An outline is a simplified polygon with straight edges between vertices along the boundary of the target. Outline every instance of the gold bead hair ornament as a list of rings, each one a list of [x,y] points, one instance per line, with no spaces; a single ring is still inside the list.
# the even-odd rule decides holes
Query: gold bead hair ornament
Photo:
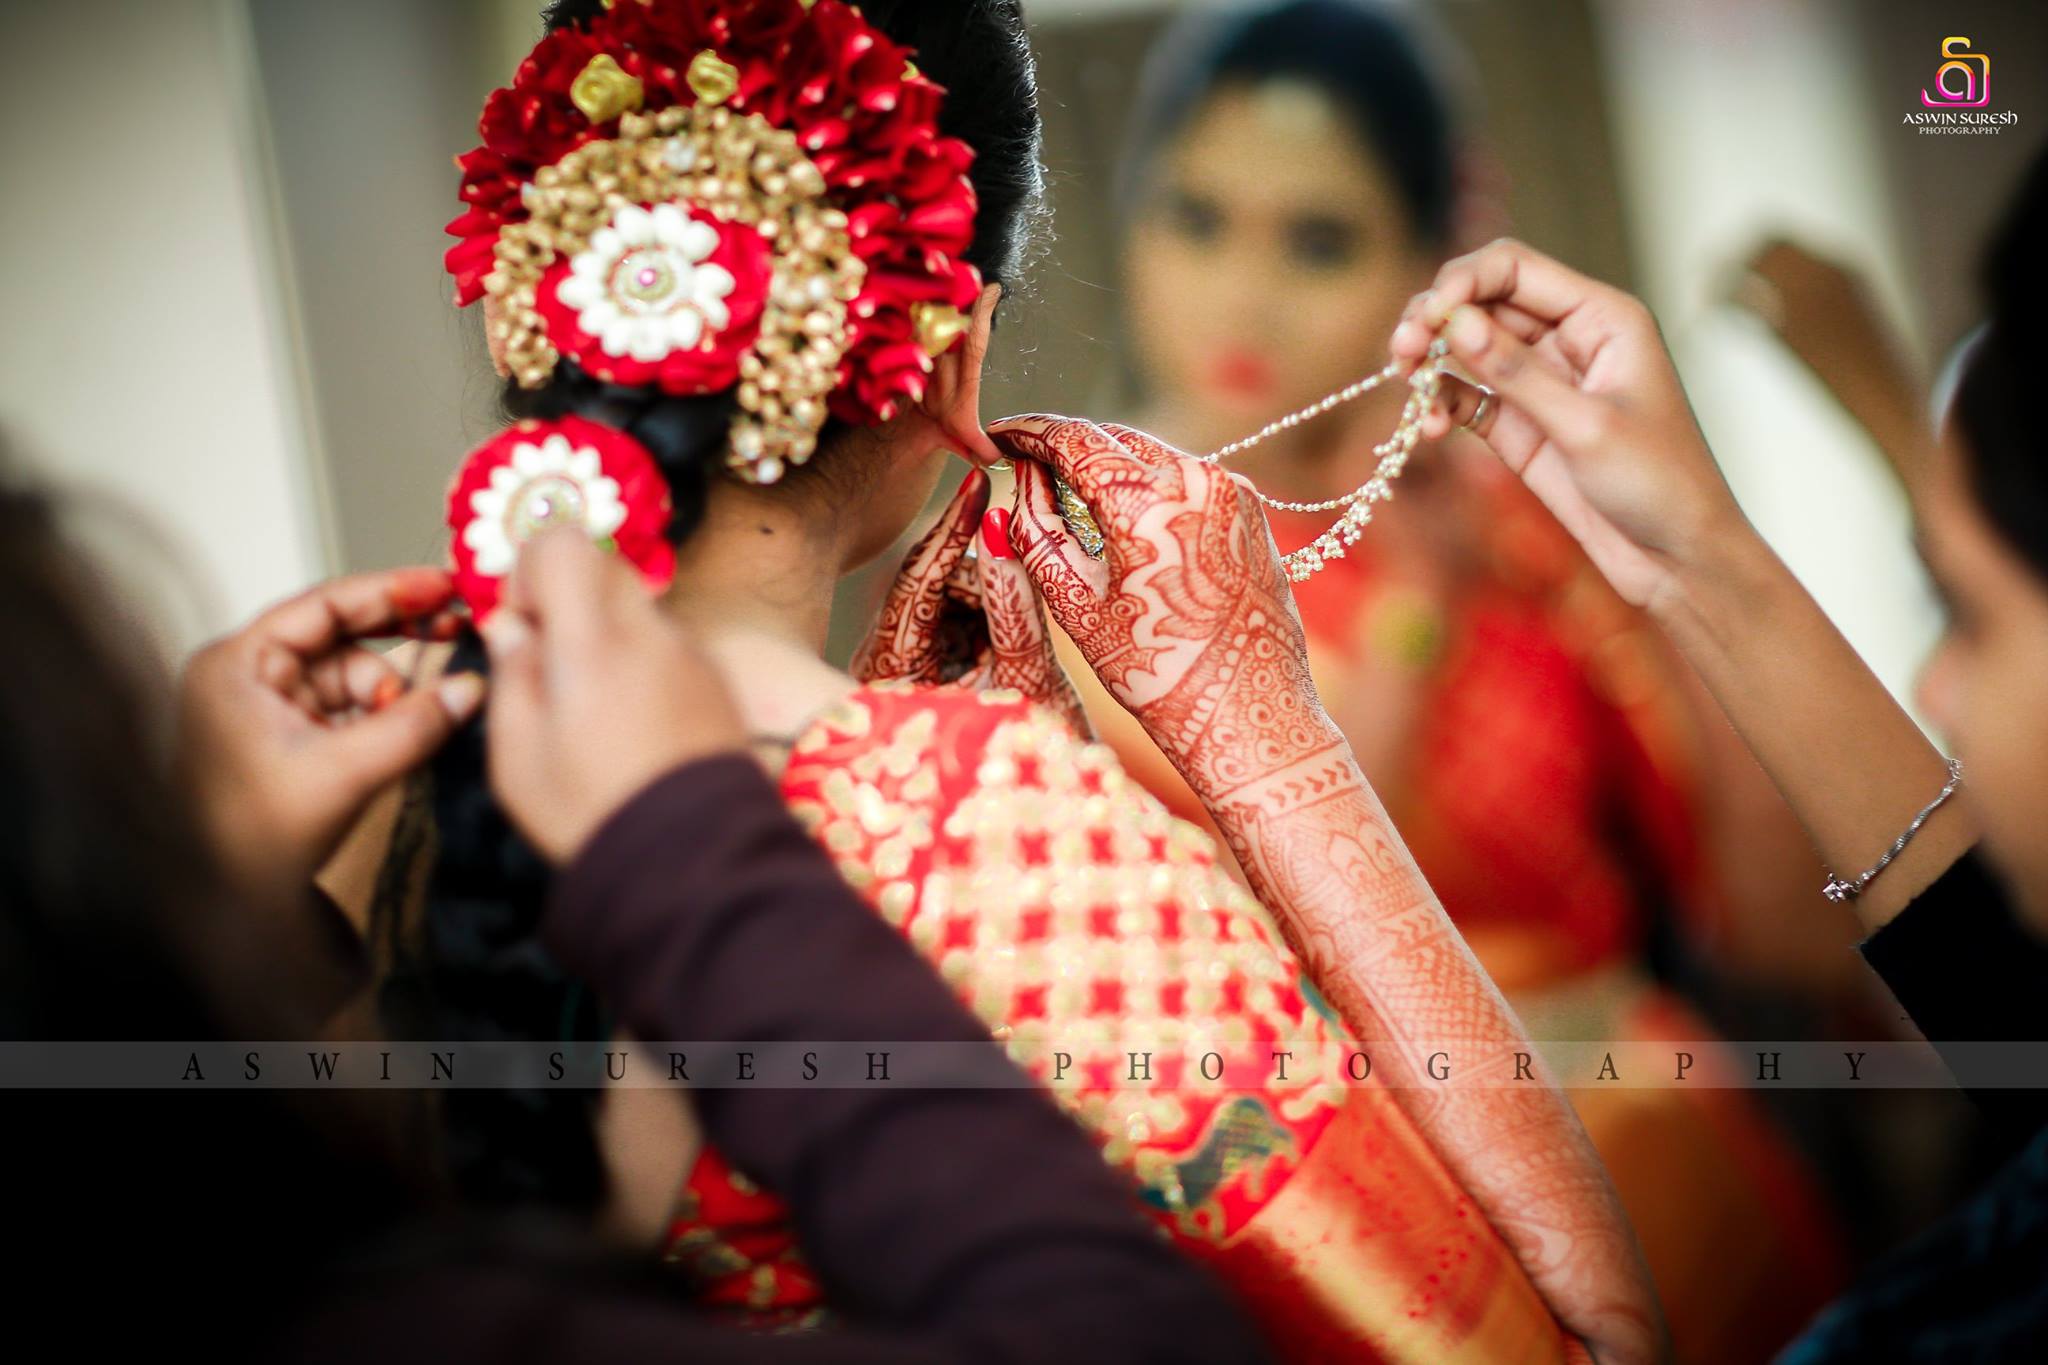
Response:
[[[1339,497],[1317,502],[1286,502],[1258,492],[1259,502],[1271,509],[1304,513],[1342,511],[1336,523],[1309,545],[1281,557],[1291,582],[1304,582],[1331,561],[1343,558],[1373,518],[1376,504],[1392,499],[1395,483],[1419,443],[1423,423],[1438,399],[1448,351],[1448,345],[1440,338],[1432,344],[1425,360],[1408,379],[1410,391],[1393,434],[1374,449],[1379,459],[1373,475],[1359,487]],[[1391,362],[1387,367],[1200,459],[1203,463],[1218,464],[1277,435],[1309,422],[1400,377],[1399,367]],[[1082,497],[1062,480],[1054,480],[1062,520],[1091,557],[1100,558],[1105,551],[1104,536]]]
[[[767,485],[812,456],[828,418],[872,426],[922,398],[937,357],[959,343],[982,281],[962,256],[973,239],[975,204],[966,145],[937,133],[943,92],[845,0],[636,0],[544,37],[508,87],[491,95],[480,123],[484,144],[458,160],[468,210],[448,228],[461,241],[447,254],[459,305],[492,298],[495,341],[520,387],[545,387],[566,359],[599,380],[684,396],[733,392],[738,406],[728,461],[739,478]]]

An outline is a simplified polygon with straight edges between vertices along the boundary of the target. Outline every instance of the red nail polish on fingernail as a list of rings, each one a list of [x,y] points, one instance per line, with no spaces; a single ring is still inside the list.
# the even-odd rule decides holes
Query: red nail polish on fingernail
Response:
[[[399,700],[404,692],[403,684],[395,677],[386,677],[378,682],[372,700],[372,710],[382,711]]]
[[[1015,558],[1015,552],[1009,537],[1009,523],[1011,514],[1007,509],[997,508],[988,512],[983,520],[982,535],[985,552],[990,559],[1006,560]]]

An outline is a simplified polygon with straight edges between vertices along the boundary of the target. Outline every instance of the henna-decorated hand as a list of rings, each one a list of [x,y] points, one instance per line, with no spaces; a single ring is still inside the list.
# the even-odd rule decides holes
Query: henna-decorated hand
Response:
[[[937,522],[910,552],[882,607],[876,627],[854,657],[852,672],[861,683],[892,681],[1014,689],[1060,715],[1081,734],[1091,733],[1081,703],[1055,656],[1043,606],[1009,543],[1008,512],[985,512],[990,483],[979,469],[971,471]],[[975,560],[967,553],[979,531],[983,553]]]
[[[1466,1058],[1467,1080],[1534,1053],[1518,1022],[1457,934],[1318,699],[1308,673],[1305,640],[1271,535],[1248,484],[1133,431],[1068,419],[1036,417],[999,422],[990,434],[1021,457],[1015,542],[1053,612],[1106,684],[1186,776],[1317,985],[1359,1038],[1392,1045],[1374,1056],[1392,1082],[1389,1091],[1503,1236],[1564,1326],[1587,1342],[1602,1365],[1646,1365],[1663,1357],[1661,1320],[1632,1234],[1582,1128],[1554,1086],[1433,1085],[1423,1059],[1434,1048]],[[1103,560],[1090,559],[1059,518],[1048,464],[1089,504],[1106,540]]]
[[[1012,535],[1026,569],[1058,621],[1118,701],[1131,711],[1205,801],[1215,799],[1340,741],[1319,700],[1309,673],[1306,642],[1277,549],[1250,484],[1135,431],[1066,418],[1033,416],[1008,419],[991,428],[991,436],[1018,456],[1019,505]],[[1061,521],[1051,478],[1055,469],[1092,508],[1107,542],[1102,560],[1090,558]]]

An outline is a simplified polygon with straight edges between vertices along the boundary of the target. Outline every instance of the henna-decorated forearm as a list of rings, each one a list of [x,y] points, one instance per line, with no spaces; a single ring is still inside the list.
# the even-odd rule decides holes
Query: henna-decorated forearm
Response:
[[[1382,1046],[1373,1053],[1401,1105],[1502,1235],[1566,1327],[1593,1344],[1600,1360],[1654,1361],[1661,1353],[1661,1327],[1638,1248],[1596,1154],[1566,1101],[1533,1053],[1513,1013],[1456,932],[1334,728],[1328,746],[1232,792],[1203,798],[1263,904],[1272,910],[1320,990],[1354,1027]],[[1445,1053],[1451,1080],[1438,1083],[1428,1074],[1431,1053]],[[1498,1083],[1519,1073],[1532,1077],[1525,1086]]]
[[[1262,901],[1275,916],[1319,988],[1362,1038],[1383,1043],[1391,1092],[1509,1244],[1562,1323],[1609,1362],[1659,1359],[1663,1335],[1647,1273],[1604,1171],[1569,1105],[1536,1064],[1518,1021],[1450,923],[1315,694],[1301,626],[1264,518],[1246,484],[1130,431],[1053,418],[998,424],[999,439],[1034,463],[1021,466],[1016,544],[1056,619],[1204,801]],[[1090,561],[1061,527],[1045,464],[1054,467],[1088,500],[1108,543],[1103,561]],[[1432,1082],[1427,1056],[1447,1051],[1471,1081],[1528,1053],[1532,1081],[1523,1087]]]

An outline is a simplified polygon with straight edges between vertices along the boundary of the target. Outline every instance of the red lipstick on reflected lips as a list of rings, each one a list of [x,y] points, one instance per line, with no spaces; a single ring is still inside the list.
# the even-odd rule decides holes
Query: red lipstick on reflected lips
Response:
[[[1209,367],[1209,378],[1214,387],[1226,393],[1249,398],[1263,397],[1273,390],[1276,380],[1272,364],[1261,356],[1247,351],[1232,350],[1219,353]]]

